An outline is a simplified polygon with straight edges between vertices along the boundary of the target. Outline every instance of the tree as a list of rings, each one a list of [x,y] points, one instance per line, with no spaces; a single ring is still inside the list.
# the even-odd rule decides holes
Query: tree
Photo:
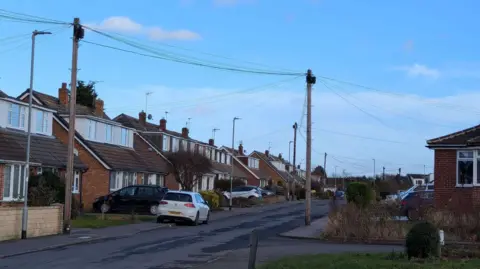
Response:
[[[200,154],[184,151],[180,151],[166,155],[171,164],[172,171],[175,175],[176,181],[181,185],[182,189],[187,191],[191,191],[197,182],[202,179],[203,175],[210,172],[212,168],[212,164],[209,158]]]
[[[78,80],[77,85],[77,99],[76,103],[82,105],[93,108],[95,107],[95,102],[97,95],[95,88],[95,82],[93,81],[86,83],[82,80]]]
[[[321,176],[322,177],[326,177],[325,171],[323,167],[319,165],[319,166],[316,167],[312,173],[312,174]]]

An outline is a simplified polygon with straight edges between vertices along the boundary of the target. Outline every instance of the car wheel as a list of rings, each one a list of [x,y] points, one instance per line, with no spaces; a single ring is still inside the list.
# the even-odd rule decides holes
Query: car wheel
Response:
[[[202,222],[204,223],[202,224],[208,224],[210,216],[210,211],[208,211],[206,220]]]
[[[252,200],[256,198],[255,196],[252,196],[248,197],[248,199]]]
[[[105,203],[101,205],[100,210],[101,213],[108,213],[110,210],[110,206],[107,204]]]
[[[157,213],[158,208],[158,204],[153,204],[150,206],[150,210],[149,210],[151,215],[156,215]]]
[[[159,223],[164,223],[165,221],[166,220],[162,217],[161,216],[157,217],[157,218],[156,222]]]
[[[194,221],[191,222],[192,226],[197,226],[199,223],[199,213],[198,210]]]

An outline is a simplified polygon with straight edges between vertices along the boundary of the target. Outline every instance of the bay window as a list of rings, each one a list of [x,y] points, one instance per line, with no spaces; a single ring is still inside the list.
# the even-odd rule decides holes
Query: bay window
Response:
[[[4,176],[3,197],[3,201],[12,201],[16,200],[23,199],[24,185],[25,169],[25,165],[4,165]]]
[[[147,184],[150,185],[164,186],[164,176],[159,174],[149,174],[148,176],[148,180]]]
[[[9,107],[8,116],[8,123],[9,127],[18,128],[24,129],[25,125],[25,112],[26,108],[17,104],[16,104],[11,103]]]
[[[130,186],[131,185],[135,185],[137,180],[137,174],[132,172],[115,171],[111,171],[113,172],[110,172],[110,181],[109,185],[111,191],[115,191],[124,187]]]

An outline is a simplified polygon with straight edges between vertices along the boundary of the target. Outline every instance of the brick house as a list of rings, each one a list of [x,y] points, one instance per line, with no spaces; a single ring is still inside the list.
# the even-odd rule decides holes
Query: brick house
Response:
[[[235,161],[239,163],[237,166],[241,165],[241,169],[246,172],[248,176],[247,179],[247,184],[256,186],[263,187],[267,186],[269,179],[271,179],[270,175],[268,171],[264,166],[260,166],[260,160],[252,156],[246,154],[242,143],[241,142],[237,150],[235,150]],[[231,148],[224,148],[231,153]]]
[[[480,125],[478,125],[467,129],[429,140],[427,142],[427,147],[434,150],[434,173],[435,195],[435,205],[437,208],[446,207],[455,207],[455,209],[472,210],[480,207],[480,133]]]
[[[0,204],[13,202],[23,200],[25,173],[28,121],[28,103],[20,101],[0,91],[0,200]],[[30,164],[29,174],[39,174],[45,171],[49,170],[55,173],[63,174],[65,172],[67,160],[67,147],[58,139],[52,134],[52,118],[55,111],[38,105],[32,105],[32,112]],[[78,181],[82,174],[88,168],[85,164],[81,162],[79,158],[74,157],[75,178],[73,185],[78,187]]]
[[[183,127],[181,133],[167,129],[167,120],[163,118],[160,120],[158,125],[148,122],[146,118],[148,116],[142,110],[137,118],[125,114],[121,114],[114,118],[114,120],[137,131],[141,137],[148,141],[160,152],[165,155],[182,150],[199,153],[205,156],[211,160],[213,168],[212,172],[207,174],[203,175],[202,179],[197,181],[197,185],[194,187],[194,191],[205,190],[213,190],[215,179],[222,178],[229,173],[225,167],[229,165],[230,160],[225,152],[223,152],[214,145],[214,140],[212,139],[207,143],[191,138],[187,127]],[[170,189],[180,189],[181,187],[172,175],[167,181],[167,187]]]
[[[88,171],[83,174],[78,187],[74,191],[78,199],[85,209],[91,209],[93,202],[97,197],[133,184],[151,184],[164,185],[164,179],[169,170],[168,164],[164,157],[147,141],[134,130],[112,120],[103,112],[103,100],[96,99],[94,108],[81,105],[76,105],[76,118],[75,153],[79,155],[80,160],[88,166]],[[64,82],[58,92],[58,98],[50,95],[34,91],[33,98],[35,104],[42,105],[54,111],[52,119],[52,132],[63,144],[68,144],[68,115],[69,91]],[[20,95],[19,100],[27,100],[29,94],[28,90]]]
[[[291,181],[291,176],[288,171],[289,167],[285,163],[280,155],[276,157],[270,154],[269,150],[266,150],[264,154],[258,151],[254,151],[248,156],[259,160],[259,166],[260,170],[266,171],[269,176],[269,182],[267,184],[271,183],[280,186],[286,186],[286,183]]]

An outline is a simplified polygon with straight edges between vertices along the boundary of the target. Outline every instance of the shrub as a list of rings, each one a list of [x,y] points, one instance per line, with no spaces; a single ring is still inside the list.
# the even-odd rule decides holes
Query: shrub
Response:
[[[200,193],[202,196],[202,197],[207,203],[211,209],[216,209],[220,207],[220,198],[218,194],[214,191],[200,191]]]
[[[306,192],[304,188],[300,188],[295,190],[295,195],[297,198],[297,200],[302,200],[306,198]]]
[[[37,175],[29,177],[28,188],[28,201],[31,206],[48,206],[54,203],[64,203],[65,197],[65,184],[58,176],[51,172],[45,172],[41,175]]]
[[[364,207],[370,204],[375,196],[373,196],[373,193],[369,185],[361,182],[353,182],[348,185],[346,192],[346,197],[348,202],[350,203],[354,203],[359,206]]]
[[[230,191],[230,180],[228,179],[218,179],[214,181],[214,189],[218,189],[224,191]],[[234,188],[240,186],[244,186],[245,184],[246,183],[242,180],[238,179],[233,179],[232,183],[232,187]]]
[[[438,231],[434,225],[428,222],[422,222],[414,225],[407,235],[406,240],[406,249],[407,255],[409,259],[413,257],[418,258],[423,258],[436,257],[439,253],[437,252],[440,242]]]

